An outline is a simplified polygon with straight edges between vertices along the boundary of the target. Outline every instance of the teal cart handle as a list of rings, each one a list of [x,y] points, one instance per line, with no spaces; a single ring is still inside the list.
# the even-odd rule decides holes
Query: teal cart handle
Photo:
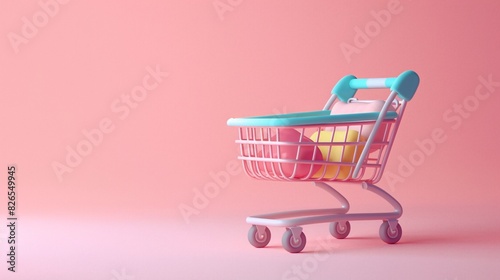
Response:
[[[397,78],[363,78],[361,79],[353,79],[349,81],[349,84],[350,88],[354,89],[358,89],[379,88],[390,88],[396,79]]]
[[[346,102],[351,98],[353,98],[358,89],[385,88],[390,88],[392,91],[397,92],[399,97],[407,101],[411,100],[413,97],[419,84],[419,77],[413,70],[409,70],[402,73],[397,77],[381,78],[357,78],[351,74],[344,77],[336,84],[332,90],[332,94],[336,95],[341,101]]]

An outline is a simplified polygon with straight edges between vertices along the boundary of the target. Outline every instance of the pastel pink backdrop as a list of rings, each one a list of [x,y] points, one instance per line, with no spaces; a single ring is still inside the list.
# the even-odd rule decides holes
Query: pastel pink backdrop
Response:
[[[272,229],[273,238],[268,249],[253,249],[246,240],[247,225],[243,222],[247,215],[281,210],[331,206],[332,201],[308,184],[254,181],[240,172],[187,223],[178,206],[192,205],[195,192],[214,180],[210,173],[220,173],[237,158],[236,129],[224,125],[229,117],[268,114],[321,109],[333,85],[346,74],[367,77],[394,76],[410,68],[421,76],[420,88],[409,105],[389,161],[386,171],[398,175],[399,164],[418,149],[416,142],[430,137],[434,129],[441,128],[446,138],[410,175],[389,188],[387,178],[379,183],[402,202],[405,212],[401,220],[404,232],[400,245],[387,246],[378,239],[378,222],[353,223],[351,240],[330,240],[334,250],[322,252],[329,257],[309,274],[310,279],[342,278],[363,279],[490,279],[498,277],[499,240],[498,137],[498,84],[486,100],[478,101],[456,129],[443,115],[458,117],[453,105],[471,101],[482,76],[500,82],[499,59],[500,39],[497,35],[500,5],[493,1],[456,2],[399,0],[398,12],[349,58],[341,50],[341,43],[355,45],[356,26],[362,29],[375,20],[372,11],[386,10],[392,1],[144,1],[71,1],[59,5],[57,13],[16,51],[7,37],[10,32],[21,34],[24,16],[31,21],[36,12],[43,11],[38,1],[11,1],[2,3],[0,32],[4,37],[0,47],[2,144],[0,148],[1,166],[18,165],[19,269],[17,273],[6,272],[6,228],[0,229],[1,279],[118,279],[122,269],[137,279],[265,279],[282,277],[292,266],[302,264],[328,234],[326,225],[305,227],[309,242],[303,255],[290,255],[280,247],[282,229]],[[63,174],[60,182],[53,169],[53,161],[64,163],[68,146],[74,148],[85,138],[81,131],[96,129],[103,118],[110,118],[115,128],[69,173]],[[110,106],[141,83],[149,66],[170,73],[122,121]],[[358,188],[342,188],[358,211],[386,207]],[[0,219],[6,221],[6,191],[0,191]],[[228,9],[220,16],[214,7],[215,3]]]

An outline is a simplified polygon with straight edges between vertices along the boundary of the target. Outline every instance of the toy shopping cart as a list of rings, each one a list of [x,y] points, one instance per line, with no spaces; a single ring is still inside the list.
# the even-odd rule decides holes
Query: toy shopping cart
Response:
[[[419,83],[419,76],[414,71],[405,71],[396,78],[373,78],[359,79],[351,75],[343,77],[334,87],[331,96],[322,110],[297,113],[229,119],[227,125],[238,127],[238,138],[236,142],[239,147],[239,156],[246,174],[257,179],[284,181],[310,181],[337,199],[341,206],[333,209],[309,209],[259,215],[247,217],[246,222],[252,225],[248,233],[249,243],[258,248],[264,247],[269,243],[271,236],[268,226],[286,227],[286,230],[282,238],[282,246],[291,253],[298,253],[305,247],[306,239],[302,226],[317,223],[330,223],[329,230],[334,237],[340,239],[346,238],[350,232],[350,220],[383,220],[379,232],[381,240],[392,245],[401,239],[402,230],[398,220],[402,214],[402,207],[396,199],[375,184],[380,181],[392,146],[407,103],[414,95]],[[327,183],[341,183],[357,184],[383,198],[395,209],[391,212],[363,213],[348,213],[350,206],[346,198]],[[354,97],[358,89],[370,89],[372,88],[390,88],[390,94],[386,100],[361,100]]]

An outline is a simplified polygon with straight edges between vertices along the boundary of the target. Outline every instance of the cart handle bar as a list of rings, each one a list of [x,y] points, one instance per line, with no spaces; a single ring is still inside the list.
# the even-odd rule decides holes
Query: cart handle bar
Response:
[[[397,92],[398,96],[406,101],[408,101],[412,99],[419,84],[419,76],[413,70],[408,70],[396,77],[382,78],[357,78],[352,75],[348,75],[339,80],[332,90],[332,94],[337,96],[342,102],[348,102],[349,99],[354,97],[357,89],[386,88],[390,88],[392,91]]]

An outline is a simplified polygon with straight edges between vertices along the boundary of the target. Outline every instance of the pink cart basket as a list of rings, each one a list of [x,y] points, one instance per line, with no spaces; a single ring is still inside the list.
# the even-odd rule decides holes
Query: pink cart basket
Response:
[[[248,233],[248,240],[254,247],[263,248],[269,243],[271,236],[269,226],[287,228],[281,240],[284,248],[291,253],[301,252],[307,243],[302,225],[328,223],[330,232],[336,238],[345,239],[350,233],[350,221],[367,220],[382,220],[379,231],[380,239],[389,244],[397,243],[402,235],[402,229],[398,221],[402,214],[402,207],[396,199],[375,184],[380,181],[392,146],[407,104],[413,98],[419,83],[419,76],[413,71],[405,71],[395,78],[371,78],[359,79],[351,75],[343,77],[334,87],[331,96],[322,110],[318,111],[240,118],[232,118],[227,121],[227,125],[238,127],[238,139],[235,141],[239,148],[238,159],[242,161],[243,167],[248,176],[258,179],[281,181],[310,181],[337,199],[341,206],[333,209],[311,209],[265,214],[247,217],[246,222],[252,225]],[[395,209],[391,212],[357,213],[349,213],[350,206],[348,200],[330,185],[334,183],[347,183],[361,185],[363,189],[370,191],[384,199]],[[373,88],[388,88],[391,92],[386,100],[359,100],[354,97],[358,89],[371,89]]]

